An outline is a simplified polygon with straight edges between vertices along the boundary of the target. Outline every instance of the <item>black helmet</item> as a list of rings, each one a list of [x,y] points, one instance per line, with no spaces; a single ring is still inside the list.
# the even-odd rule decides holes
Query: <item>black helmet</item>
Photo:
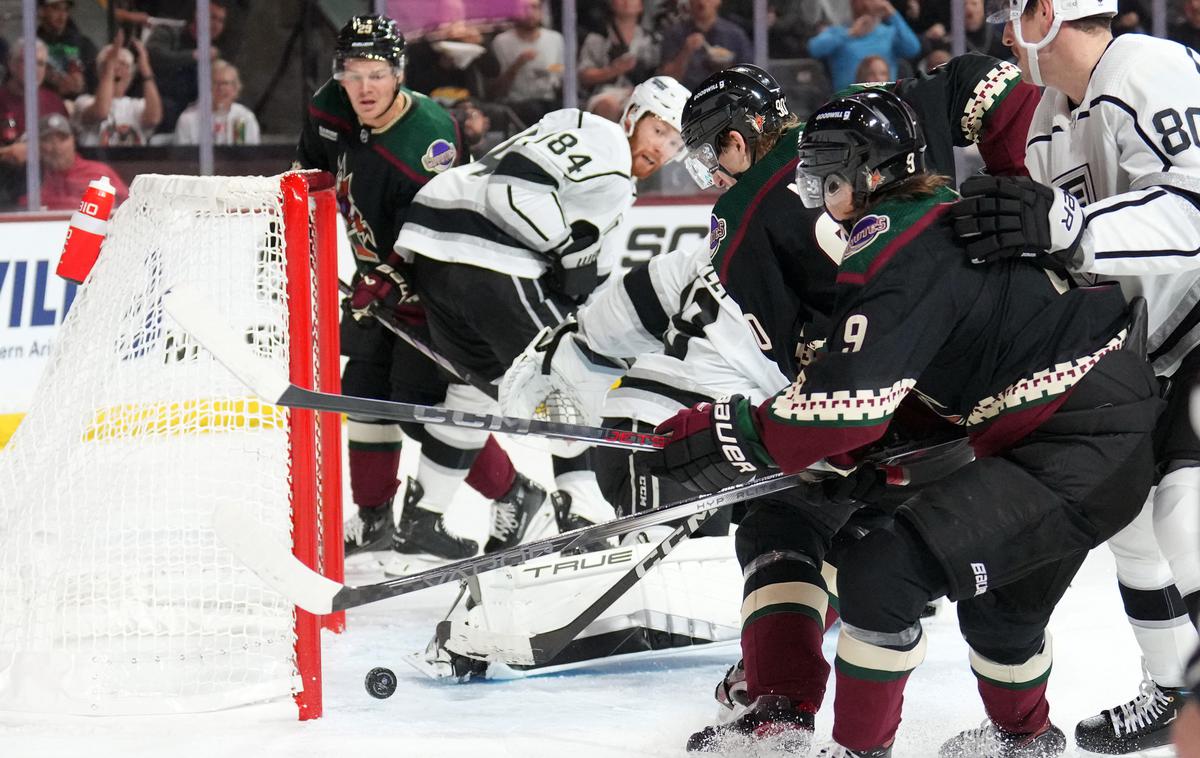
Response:
[[[380,15],[359,15],[351,18],[342,28],[337,37],[333,67],[335,76],[342,71],[346,60],[358,58],[383,61],[389,63],[394,69],[403,70],[405,63],[405,38],[391,19]]]
[[[807,123],[798,149],[797,188],[806,207],[815,208],[822,207],[828,195],[847,185],[852,188],[855,205],[861,205],[870,195],[925,172],[925,140],[912,108],[898,96],[884,90],[870,89],[831,101],[816,111]]]
[[[717,168],[716,158],[720,153],[719,138],[729,131],[737,131],[746,142],[753,162],[756,144],[761,135],[778,130],[789,116],[786,100],[779,85],[773,77],[761,68],[748,64],[739,64],[714,74],[699,85],[684,105],[681,132],[688,151],[687,165],[692,176],[703,189],[712,185],[711,172]]]

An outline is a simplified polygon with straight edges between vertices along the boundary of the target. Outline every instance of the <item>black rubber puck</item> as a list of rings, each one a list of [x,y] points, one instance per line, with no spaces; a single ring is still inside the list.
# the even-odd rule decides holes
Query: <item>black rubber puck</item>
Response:
[[[365,686],[368,693],[378,699],[385,699],[393,695],[397,687],[397,680],[393,671],[384,667],[377,667],[370,670],[365,676]]]

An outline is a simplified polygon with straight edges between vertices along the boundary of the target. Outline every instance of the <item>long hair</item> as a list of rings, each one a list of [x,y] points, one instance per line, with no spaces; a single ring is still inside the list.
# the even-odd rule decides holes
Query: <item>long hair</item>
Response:
[[[934,194],[940,188],[951,185],[952,181],[950,177],[931,173],[921,173],[894,186],[871,195],[863,207],[857,214],[856,220],[870,213],[883,202],[893,200],[913,200],[925,198]]]

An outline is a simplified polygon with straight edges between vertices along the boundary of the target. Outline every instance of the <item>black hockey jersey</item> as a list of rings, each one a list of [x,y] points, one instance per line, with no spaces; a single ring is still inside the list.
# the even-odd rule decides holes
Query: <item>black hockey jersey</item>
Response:
[[[767,453],[786,471],[800,470],[823,458],[855,450],[882,437],[903,397],[913,392],[942,417],[966,429],[979,456],[991,454],[1015,442],[1045,420],[1102,355],[1123,345],[1127,317],[1124,297],[1117,286],[1066,289],[1065,283],[1036,265],[1018,260],[990,266],[972,266],[941,217],[958,195],[944,187],[923,200],[887,200],[855,224],[837,276],[837,306],[827,346],[788,388],[756,409],[742,409],[755,415]]]
[[[342,87],[331,79],[314,95],[299,142],[296,161],[300,168],[327,170],[337,176],[336,194],[359,269],[369,269],[388,259],[415,194],[429,180],[458,163],[463,152],[456,122],[445,109],[424,95],[404,89],[412,103],[400,120],[378,131],[360,124]]]

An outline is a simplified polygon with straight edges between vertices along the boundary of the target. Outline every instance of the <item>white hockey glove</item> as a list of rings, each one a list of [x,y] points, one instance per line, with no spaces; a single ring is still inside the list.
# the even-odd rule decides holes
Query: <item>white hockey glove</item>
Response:
[[[566,423],[596,425],[600,420],[600,411],[607,391],[625,369],[623,362],[605,358],[589,352],[577,334],[579,326],[573,315],[557,327],[543,329],[515,360],[502,379],[499,390],[500,406],[504,415]]]
[[[1041,184],[1027,177],[974,176],[966,180],[961,187],[963,198],[950,209],[955,234],[965,245],[972,262],[985,263],[1012,257],[1035,257],[1044,266],[1061,270],[1072,268],[1086,224],[1082,208],[1074,196],[1060,189]]]
[[[578,302],[582,302],[599,284],[598,259],[602,244],[602,237],[598,228],[590,222],[582,220],[571,222],[571,236],[560,250],[552,254],[551,269],[548,273],[549,286],[554,290]]]

